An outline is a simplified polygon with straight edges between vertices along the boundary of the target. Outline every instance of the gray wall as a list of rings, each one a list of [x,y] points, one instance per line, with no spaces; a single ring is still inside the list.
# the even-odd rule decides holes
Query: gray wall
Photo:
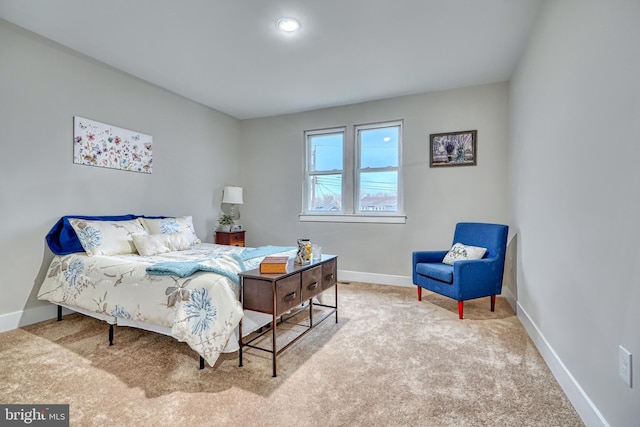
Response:
[[[511,82],[510,222],[518,235],[518,303],[523,320],[534,325],[561,362],[577,383],[577,393],[585,392],[611,426],[631,426],[640,423],[640,382],[638,357],[640,352],[640,274],[637,268],[640,230],[640,175],[638,170],[640,123],[640,25],[640,2],[623,0],[599,1],[564,0],[546,2],[529,45]],[[622,345],[636,357],[633,388],[629,388],[618,376],[618,345]],[[599,425],[596,417],[586,425]]]
[[[68,214],[87,214],[100,215],[130,213],[144,214],[193,215],[196,231],[202,239],[212,241],[223,186],[237,179],[239,121],[112,69],[10,24],[0,19],[0,264],[2,297],[0,301],[0,325],[11,325],[20,311],[37,306],[51,306],[35,299],[37,277],[44,259],[48,257],[44,236],[59,217]],[[154,170],[152,175],[73,164],[73,115],[78,115],[125,128],[138,130],[153,136]]]
[[[193,215],[198,235],[211,242],[222,187],[231,183],[245,186],[245,202],[241,210],[249,245],[293,244],[297,236],[307,236],[330,252],[340,255],[340,270],[408,278],[411,250],[448,247],[455,222],[462,220],[505,222],[511,225],[510,255],[518,262],[508,270],[507,288],[517,292],[519,314],[541,351],[561,365],[573,387],[601,418],[587,424],[634,425],[640,417],[637,368],[631,390],[617,376],[619,344],[640,355],[639,275],[636,271],[640,179],[636,159],[640,153],[640,97],[639,4],[637,0],[597,2],[547,1],[530,43],[511,82],[406,97],[273,118],[238,121],[102,65],[0,20],[0,267],[1,271],[0,327],[6,327],[23,309],[52,308],[35,300],[36,283],[48,256],[43,237],[58,217],[67,214],[107,214],[132,213]],[[398,119],[405,119],[404,163],[407,223],[399,225],[322,223],[300,223],[303,143],[303,130]],[[154,174],[146,175],[72,164],[72,116],[79,115],[154,135]],[[430,133],[478,128],[478,167],[428,168],[428,137]]]
[[[465,220],[505,223],[507,215],[507,195],[508,83],[501,83],[426,94],[409,96],[290,115],[243,121],[241,126],[242,182],[245,188],[245,203],[242,207],[242,222],[247,230],[247,241],[252,246],[267,244],[294,245],[298,236],[308,237],[322,246],[324,252],[340,255],[339,270],[405,277],[405,282],[411,274],[411,251],[425,249],[446,249],[450,247],[455,223]],[[404,119],[404,136],[403,153],[406,224],[385,224],[300,222],[299,217],[302,207],[304,130]],[[429,133],[478,129],[478,166],[429,168]]]

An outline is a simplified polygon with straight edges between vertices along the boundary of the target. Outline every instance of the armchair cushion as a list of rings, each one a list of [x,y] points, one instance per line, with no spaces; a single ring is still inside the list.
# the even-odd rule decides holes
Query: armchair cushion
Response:
[[[452,247],[450,251],[446,254],[442,261],[445,264],[453,265],[454,262],[462,260],[469,260],[482,259],[488,249],[476,246],[465,245],[461,243],[455,243]]]
[[[417,263],[415,269],[417,274],[441,281],[449,284],[453,283],[453,278],[454,270],[453,266],[441,263]]]

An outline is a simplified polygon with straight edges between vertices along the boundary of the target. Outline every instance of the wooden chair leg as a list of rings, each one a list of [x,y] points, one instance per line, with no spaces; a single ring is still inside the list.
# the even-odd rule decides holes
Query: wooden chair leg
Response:
[[[496,295],[491,295],[491,311],[494,312],[495,310]]]
[[[463,319],[463,315],[464,301],[458,301],[458,305],[459,319]]]
[[[417,291],[418,301],[421,301],[422,291],[422,287],[418,286],[417,287]]]

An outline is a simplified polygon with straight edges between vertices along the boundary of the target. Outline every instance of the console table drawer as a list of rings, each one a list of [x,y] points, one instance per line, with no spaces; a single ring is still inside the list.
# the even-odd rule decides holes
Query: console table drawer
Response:
[[[322,291],[322,266],[317,266],[302,272],[302,282],[301,287],[302,301],[308,300]]]
[[[273,299],[272,286],[271,282],[250,278],[244,278],[243,305],[244,309],[265,313],[272,313]]]
[[[276,298],[277,304],[276,315],[279,315],[293,307],[301,303],[300,282],[300,275],[293,275],[288,277],[281,279],[276,282]]]
[[[321,265],[322,271],[322,290],[325,290],[337,284],[337,260],[338,259],[334,258],[326,262]]]

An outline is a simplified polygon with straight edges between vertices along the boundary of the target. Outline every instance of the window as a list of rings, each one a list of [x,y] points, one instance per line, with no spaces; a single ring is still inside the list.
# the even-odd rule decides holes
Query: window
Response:
[[[356,170],[357,203],[356,208],[356,213],[365,213],[378,212],[395,213],[399,212],[399,184],[401,124],[397,123],[392,125],[387,123],[374,125],[363,125],[355,127],[357,146],[358,160]]]
[[[344,174],[343,161],[345,128],[331,129],[305,132],[306,146],[306,204],[305,212],[343,212],[343,190]]]
[[[305,131],[305,179],[304,204],[302,220],[326,220],[345,221],[347,216],[356,221],[366,221],[366,217],[402,217],[404,222],[402,199],[401,165],[402,121],[388,122],[353,126],[353,132],[348,136],[347,127]]]

